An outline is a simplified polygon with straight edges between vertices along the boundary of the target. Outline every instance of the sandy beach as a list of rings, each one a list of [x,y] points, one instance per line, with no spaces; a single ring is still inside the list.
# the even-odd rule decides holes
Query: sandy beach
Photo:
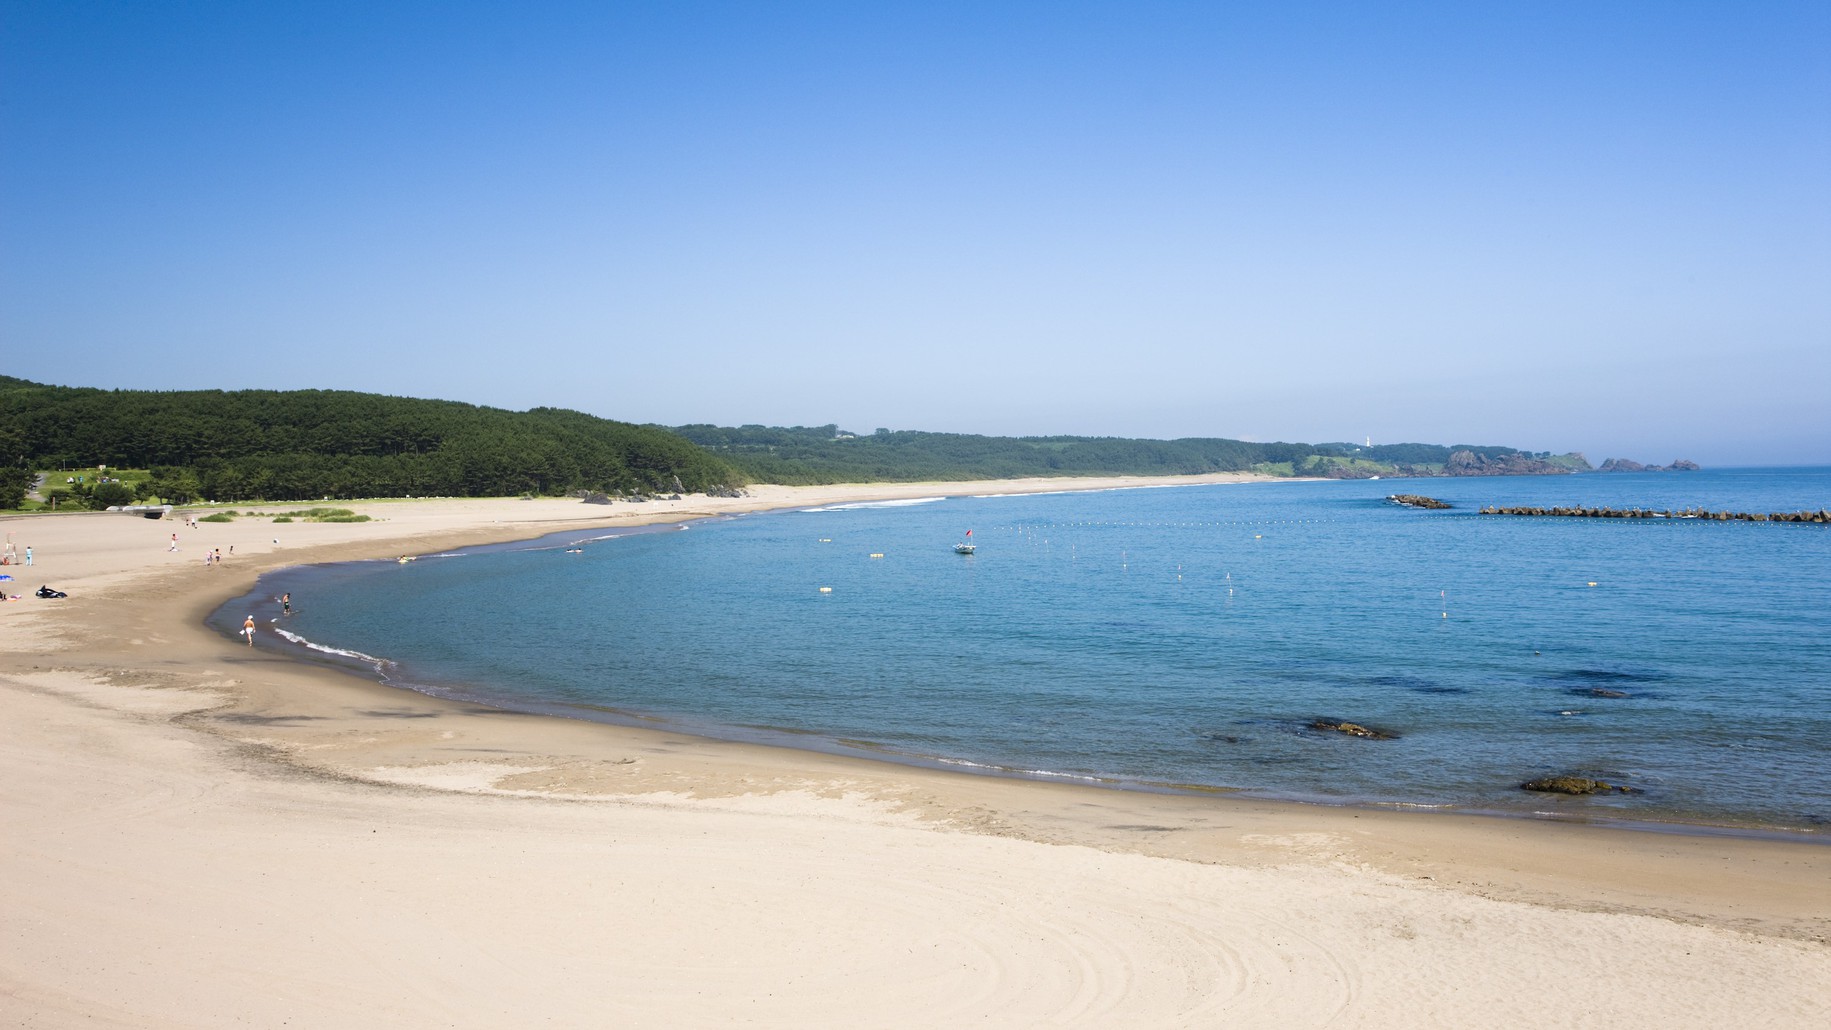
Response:
[[[753,489],[747,497],[596,506],[560,499],[342,502],[375,522],[276,524],[265,518],[197,526],[105,513],[0,519],[33,567],[10,567],[0,618],[0,1025],[27,1027],[933,1026],[964,1022],[1000,1027],[1412,1026],[1815,1027],[1831,1024],[1831,848],[1822,843],[1138,793],[968,775],[502,711],[410,693],[247,646],[204,628],[204,616],[266,571],[290,565],[427,552],[556,532],[860,499],[1146,485],[1150,480],[1083,480]],[[70,593],[63,601],[31,597],[41,582]]]

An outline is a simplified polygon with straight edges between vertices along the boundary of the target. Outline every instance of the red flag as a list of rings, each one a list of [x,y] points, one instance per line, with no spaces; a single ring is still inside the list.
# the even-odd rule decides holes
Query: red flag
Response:
[[[972,531],[970,529],[966,531],[965,535],[968,537],[972,536]]]

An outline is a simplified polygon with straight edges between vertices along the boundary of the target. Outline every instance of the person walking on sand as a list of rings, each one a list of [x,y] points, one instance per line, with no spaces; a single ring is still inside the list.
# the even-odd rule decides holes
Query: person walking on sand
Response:
[[[33,551],[31,545],[26,545],[24,553],[24,564],[27,566],[33,566]]]
[[[170,546],[168,549],[169,552],[176,552],[179,550],[177,533],[173,533],[171,536],[171,541]]]
[[[256,630],[256,623],[251,614],[246,617],[241,632],[246,638],[248,645],[252,647],[252,643]]]

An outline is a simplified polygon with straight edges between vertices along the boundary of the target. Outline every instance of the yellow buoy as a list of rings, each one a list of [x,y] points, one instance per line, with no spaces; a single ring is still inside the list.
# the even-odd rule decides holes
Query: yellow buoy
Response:
[[[833,592],[831,586],[823,586],[819,588],[819,592],[824,594]]]
[[[1591,581],[1587,583],[1589,587],[1595,587],[1599,584],[1595,581]]]
[[[874,552],[869,555],[870,558],[875,559],[880,559],[884,557],[884,554],[880,552]]]

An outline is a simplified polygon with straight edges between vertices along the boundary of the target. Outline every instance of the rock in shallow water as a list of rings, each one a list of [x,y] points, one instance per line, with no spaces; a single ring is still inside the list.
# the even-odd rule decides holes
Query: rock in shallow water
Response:
[[[1631,793],[1639,793],[1636,789],[1623,785],[1613,785],[1604,781],[1583,777],[1565,775],[1539,778],[1521,784],[1521,789],[1531,791],[1572,795],[1583,795],[1612,792]]]
[[[1398,734],[1351,722],[1319,718],[1312,721],[1310,729],[1322,731],[1331,731],[1368,739],[1387,740],[1398,739]]]

